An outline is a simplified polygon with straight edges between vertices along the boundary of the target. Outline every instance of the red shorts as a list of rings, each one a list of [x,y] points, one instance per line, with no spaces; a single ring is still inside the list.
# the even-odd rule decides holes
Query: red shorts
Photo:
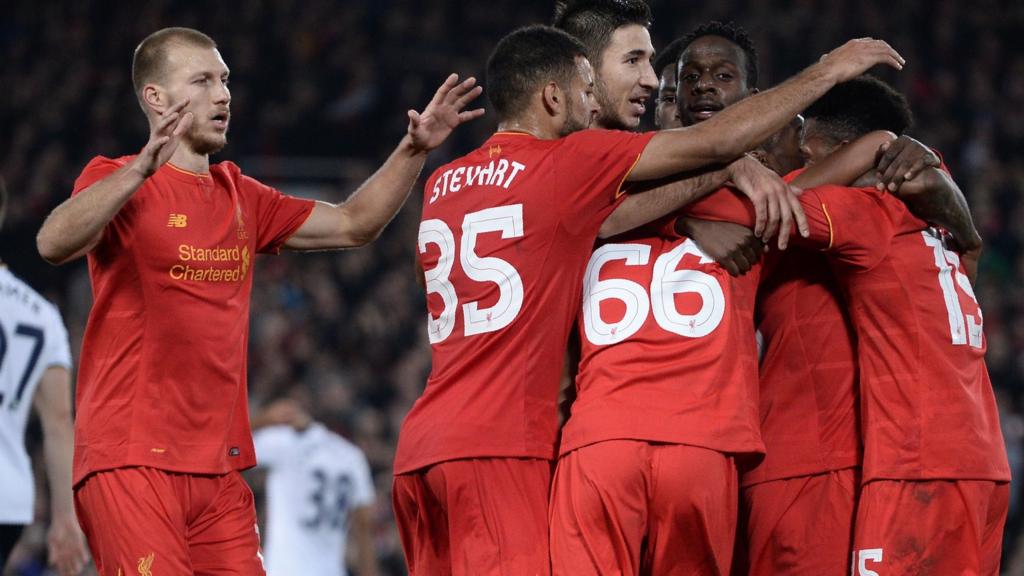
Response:
[[[746,541],[737,545],[737,573],[759,576],[782,574],[796,576],[843,575],[847,571],[853,540],[853,528],[859,482],[859,468],[850,468],[818,474],[764,482],[742,489],[740,509],[741,538],[745,536]]]
[[[720,452],[688,445],[659,444],[630,440],[602,441],[574,450],[559,460],[552,491],[551,512],[551,553],[553,574],[577,576],[593,574],[722,575],[729,574],[736,530],[738,482],[734,458]]]
[[[856,522],[852,573],[857,576],[869,576],[895,574],[923,574],[996,576],[999,571],[1001,543],[1009,503],[1009,483],[988,481],[913,481],[875,480],[862,487]]]
[[[75,490],[74,496],[77,515],[90,547],[97,570],[101,576],[166,574],[227,575],[265,575],[259,548],[259,538],[252,492],[237,471],[222,475],[195,475],[169,472],[145,467],[130,467],[98,472],[87,477]]]
[[[547,507],[552,465],[549,461],[538,459],[490,458],[446,461],[412,473],[394,476],[393,505],[410,576],[431,576],[443,574],[475,576],[497,575],[516,576],[545,576],[551,574],[548,552]]]

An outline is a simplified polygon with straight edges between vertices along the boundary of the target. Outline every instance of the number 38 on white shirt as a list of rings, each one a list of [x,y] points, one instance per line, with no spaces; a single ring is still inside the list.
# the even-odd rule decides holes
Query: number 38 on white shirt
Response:
[[[645,266],[650,260],[651,247],[643,244],[606,244],[597,249],[592,255],[585,274],[583,296],[583,315],[586,338],[595,345],[608,345],[623,341],[636,333],[641,328],[652,310],[658,326],[669,332],[692,338],[704,337],[716,329],[723,319],[725,308],[725,297],[721,286],[716,277],[697,270],[677,268],[683,257],[689,254],[699,257],[701,265],[713,261],[688,239],[670,251],[658,257],[654,265],[652,279],[649,289],[634,281],[620,278],[600,279],[601,269],[609,262],[621,260],[630,266]],[[700,309],[692,314],[681,314],[676,307],[675,296],[682,293],[694,293],[700,296],[702,303]],[[603,320],[600,311],[601,302],[618,299],[625,307],[625,313],[619,321],[610,323]]]

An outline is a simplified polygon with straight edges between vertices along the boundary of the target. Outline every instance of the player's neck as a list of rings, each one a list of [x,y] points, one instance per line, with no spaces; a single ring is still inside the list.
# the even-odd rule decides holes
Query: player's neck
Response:
[[[198,154],[191,150],[182,142],[168,161],[174,166],[187,171],[201,174],[205,174],[209,172],[209,156],[206,154]]]
[[[498,132],[515,132],[529,134],[539,139],[548,140],[556,139],[560,136],[559,131],[550,120],[546,121],[537,118],[535,114],[526,113],[518,117],[507,119],[500,122],[497,128]]]

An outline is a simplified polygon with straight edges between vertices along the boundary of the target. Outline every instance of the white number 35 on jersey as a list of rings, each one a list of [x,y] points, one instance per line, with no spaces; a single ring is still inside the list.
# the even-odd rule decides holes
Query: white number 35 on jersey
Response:
[[[479,257],[475,251],[478,234],[499,231],[502,239],[523,237],[523,204],[516,204],[482,210],[464,215],[462,241],[458,252],[461,267],[467,277],[478,282],[493,282],[499,287],[499,298],[493,306],[482,309],[476,301],[463,303],[464,334],[468,336],[500,330],[512,323],[521,309],[524,298],[523,282],[517,270],[508,261],[495,257]],[[451,228],[439,218],[421,221],[418,237],[419,252],[425,252],[429,243],[438,246],[440,253],[437,265],[424,273],[427,293],[440,295],[444,309],[437,318],[428,316],[429,341],[433,344],[446,340],[454,330],[458,300],[455,288],[450,280],[457,245]]]

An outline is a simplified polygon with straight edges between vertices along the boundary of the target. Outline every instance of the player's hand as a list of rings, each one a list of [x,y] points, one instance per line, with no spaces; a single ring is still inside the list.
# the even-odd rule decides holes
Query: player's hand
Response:
[[[857,77],[876,65],[882,64],[890,66],[901,71],[905,63],[905,59],[885,41],[868,38],[859,38],[851,40],[821,57],[820,64],[826,68],[835,83],[841,83]]]
[[[181,136],[190,128],[194,115],[190,112],[181,112],[189,102],[187,98],[170,107],[162,114],[158,122],[152,127],[149,140],[134,162],[145,178],[150,176],[172,157],[181,141]]]
[[[47,536],[49,563],[55,567],[61,576],[74,576],[79,574],[84,568],[89,558],[84,536],[73,514],[69,514],[53,518]]]
[[[482,88],[476,85],[476,78],[470,77],[460,83],[458,74],[451,74],[439,88],[431,101],[421,113],[414,110],[408,110],[409,121],[408,133],[411,138],[413,147],[419,151],[427,152],[439,146],[451,133],[460,124],[484,115],[484,109],[462,111],[465,106],[481,94]]]
[[[733,276],[740,276],[746,273],[760,260],[766,245],[747,227],[735,223],[701,220],[682,216],[677,223],[677,229],[696,243],[701,250],[729,272]]]
[[[778,233],[778,247],[783,250],[787,247],[794,220],[802,236],[807,237],[809,233],[809,227],[795,189],[788,185],[774,172],[764,166],[753,157],[745,156],[731,163],[728,168],[730,179],[736,187],[751,200],[755,209],[755,225],[754,234],[763,240],[767,240]]]
[[[941,160],[933,150],[913,138],[903,135],[893,141],[886,142],[881,145],[876,153],[876,175],[879,181],[876,185],[879,190],[887,190],[893,193],[897,193],[904,182],[914,179],[919,173],[927,168],[937,168],[941,166]]]

